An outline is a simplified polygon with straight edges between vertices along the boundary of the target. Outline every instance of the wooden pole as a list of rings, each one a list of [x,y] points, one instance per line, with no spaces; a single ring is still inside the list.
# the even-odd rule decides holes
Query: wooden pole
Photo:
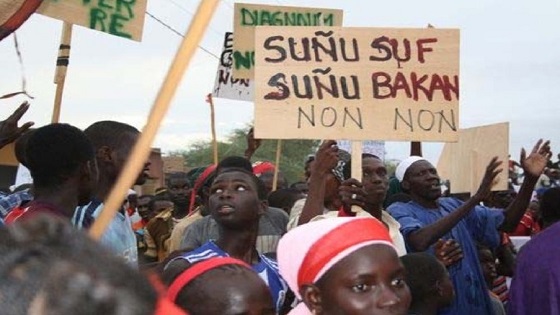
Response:
[[[52,123],[59,123],[62,98],[69,61],[70,52],[70,48],[72,33],[72,23],[63,22],[63,26],[58,55],[56,65],[57,65],[55,75],[54,82],[56,85],[55,102],[54,100],[53,112],[51,120]]]
[[[215,121],[215,112],[212,95],[210,92],[207,96],[207,101],[210,105],[211,115],[211,131],[212,135],[213,153],[213,158],[214,164],[218,165],[218,146],[216,134]]]
[[[351,177],[360,181],[362,181],[362,141],[351,141]],[[360,210],[360,206],[352,206],[351,211],[355,213]]]
[[[282,151],[282,140],[280,139],[278,140],[277,141],[276,157],[275,162],[275,168],[274,172],[273,181],[272,191],[276,191],[277,189],[277,184],[279,173],[280,162],[280,158]]]
[[[199,44],[218,4],[220,0],[206,0],[201,1],[187,32],[170,67],[150,113],[148,121],[142,133],[134,147],[126,163],[122,172],[104,204],[104,208],[97,219],[94,223],[89,232],[90,236],[94,239],[99,239],[111,221],[122,204],[122,200],[129,188],[133,186],[134,182],[144,165],[149,156],[151,150],[151,146],[160,125],[169,107],[171,101],[188,65],[191,59],[194,55]]]

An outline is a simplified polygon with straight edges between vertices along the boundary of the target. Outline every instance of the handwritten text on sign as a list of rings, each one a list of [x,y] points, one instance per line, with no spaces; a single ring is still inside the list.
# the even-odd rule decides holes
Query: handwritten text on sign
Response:
[[[45,0],[37,12],[50,17],[104,32],[121,37],[132,39],[132,40],[141,41],[147,0]]]
[[[343,10],[316,8],[293,7],[281,6],[255,5],[242,3],[235,3],[234,10],[234,30],[235,38],[233,50],[234,55],[233,74],[235,78],[254,79],[255,51],[255,27],[263,25],[274,26],[342,26]]]
[[[259,138],[284,138],[374,140],[439,141],[452,142],[457,140],[459,89],[459,31],[442,29],[313,28],[308,27],[286,28],[258,27],[256,34],[256,49],[255,136]]]
[[[233,33],[229,32],[226,32],[225,36],[223,49],[220,58],[213,91],[213,97],[246,101],[253,101],[254,99],[253,95],[254,91],[254,82],[249,79],[237,79],[232,77],[232,68],[233,60],[232,56],[233,40]]]

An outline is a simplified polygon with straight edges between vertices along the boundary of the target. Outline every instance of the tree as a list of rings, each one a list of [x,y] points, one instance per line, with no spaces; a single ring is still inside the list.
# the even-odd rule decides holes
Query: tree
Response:
[[[290,183],[294,183],[303,179],[305,158],[310,154],[313,154],[320,142],[319,140],[282,140],[282,149],[280,161],[280,169]],[[189,167],[205,166],[213,163],[212,158],[212,141],[200,141],[190,146],[187,150],[183,151],[172,152],[171,155],[182,155]],[[246,128],[235,129],[225,142],[218,142],[219,159],[234,155],[243,156],[247,145],[246,136],[251,126],[244,127]],[[275,162],[276,156],[277,140],[262,140],[262,144],[252,157],[250,162],[265,161]]]

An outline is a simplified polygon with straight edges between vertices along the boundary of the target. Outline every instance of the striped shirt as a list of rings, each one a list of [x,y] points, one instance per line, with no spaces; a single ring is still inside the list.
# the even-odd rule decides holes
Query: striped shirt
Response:
[[[121,258],[127,263],[134,267],[138,267],[138,259],[137,242],[135,234],[132,228],[132,223],[123,207],[115,216],[103,234],[100,241],[102,245],[109,249],[116,255]],[[73,225],[79,229],[89,229],[95,220],[101,212],[103,208],[103,203],[97,199],[93,199],[88,205],[78,207],[75,212],[72,221]]]
[[[271,292],[276,308],[277,312],[282,308],[288,288],[288,286],[284,279],[281,278],[278,268],[277,262],[259,253],[259,263],[252,265],[252,268],[268,286]],[[200,247],[190,252],[184,254],[171,260],[168,265],[174,261],[180,259],[186,260],[191,264],[214,257],[227,257],[230,255],[216,245],[213,241],[209,241]]]

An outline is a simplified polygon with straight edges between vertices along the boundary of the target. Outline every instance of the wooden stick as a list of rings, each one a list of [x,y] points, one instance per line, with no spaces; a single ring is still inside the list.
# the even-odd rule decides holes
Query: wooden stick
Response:
[[[351,141],[351,177],[356,179],[362,182],[362,141]],[[361,208],[358,206],[352,206],[351,212],[357,213]]]
[[[117,182],[105,202],[103,210],[89,231],[90,236],[95,239],[99,239],[121,206],[124,197],[129,188],[133,186],[134,182],[144,165],[149,156],[151,149],[151,145],[161,123],[169,107],[171,101],[187,67],[195,53],[199,43],[203,36],[217,6],[219,0],[205,0],[200,2],[199,6],[186,34],[170,67],[150,113],[148,121],[132,151]]]
[[[55,99],[53,108],[53,112],[51,120],[52,123],[59,123],[62,98],[69,61],[70,52],[70,48],[72,33],[72,24],[70,23],[64,22],[63,25],[59,49],[57,60],[56,64],[57,64],[54,80],[56,87]]]
[[[215,121],[215,113],[212,95],[210,92],[207,96],[207,100],[206,101],[210,104],[211,114],[211,130],[212,134],[213,152],[213,158],[214,164],[218,165],[218,146],[216,134]]]
[[[275,167],[273,179],[273,182],[272,191],[276,191],[277,189],[277,184],[279,173],[280,159],[282,148],[282,140],[280,139],[278,140],[277,141],[277,145],[276,154]]]

